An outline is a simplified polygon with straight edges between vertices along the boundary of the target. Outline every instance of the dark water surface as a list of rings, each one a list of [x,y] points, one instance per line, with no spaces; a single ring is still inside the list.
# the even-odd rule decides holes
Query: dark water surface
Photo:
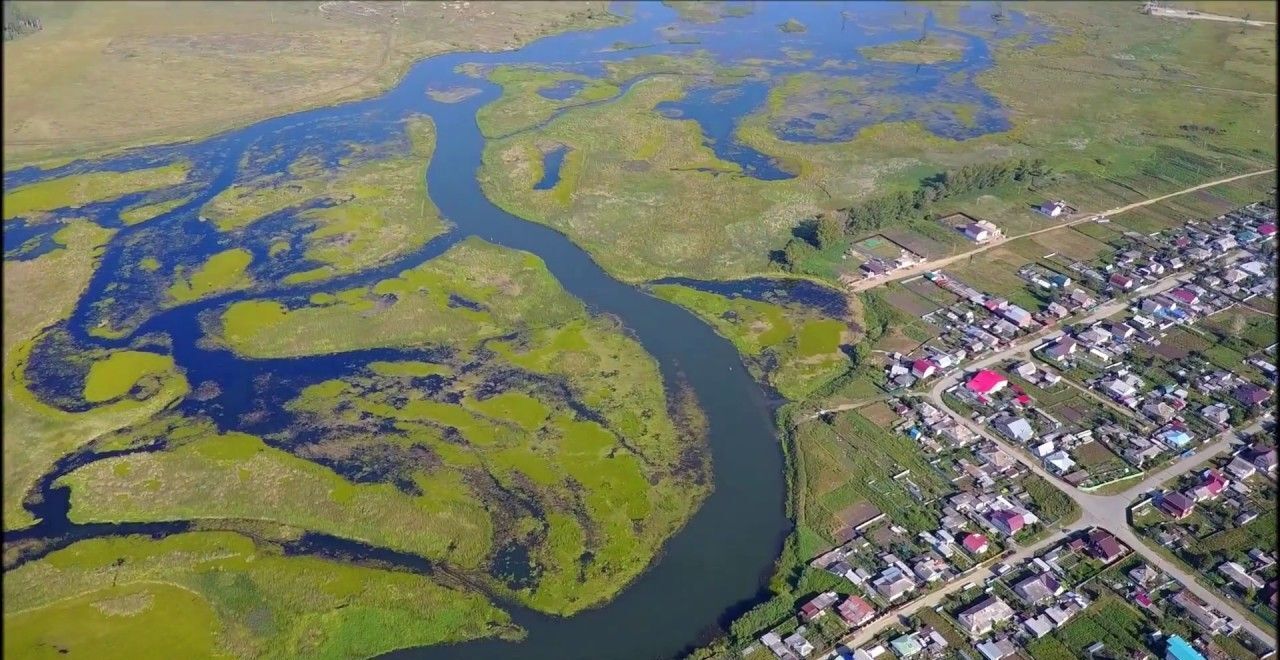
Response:
[[[631,21],[619,27],[552,36],[513,52],[445,54],[416,63],[395,88],[376,98],[274,118],[202,141],[134,150],[102,161],[79,161],[45,171],[31,168],[5,173],[5,187],[81,172],[136,169],[185,158],[193,163],[192,181],[181,188],[191,200],[154,221],[121,228],[117,214],[128,205],[174,197],[173,190],[82,208],[74,213],[120,229],[65,330],[73,342],[90,349],[130,345],[143,335],[164,337],[193,387],[210,380],[221,393],[205,401],[184,400],[181,412],[210,415],[221,428],[266,435],[291,423],[282,406],[307,384],[356,372],[371,360],[413,356],[423,351],[384,349],[280,360],[251,360],[201,343],[200,315],[240,299],[273,295],[291,304],[311,293],[371,284],[435,257],[468,236],[537,254],[568,292],[583,300],[592,312],[614,314],[658,361],[669,391],[682,381],[692,387],[707,416],[715,490],[686,525],[668,541],[650,568],[607,605],[566,618],[547,616],[504,603],[529,636],[521,643],[484,640],[453,646],[397,651],[394,658],[662,658],[680,654],[759,598],[790,525],[784,514],[785,472],[767,401],[731,345],[690,313],[610,277],[582,250],[555,230],[510,215],[489,202],[476,179],[484,143],[474,119],[477,109],[499,97],[500,87],[458,72],[459,65],[539,64],[599,76],[601,62],[657,53],[679,55],[705,50],[721,64],[759,57],[770,74],[818,71],[859,76],[903,98],[920,98],[921,104],[866,121],[917,120],[939,135],[961,138],[1008,128],[1004,112],[972,79],[991,64],[988,46],[976,30],[954,34],[966,42],[965,59],[928,67],[867,62],[856,48],[917,37],[927,12],[897,3],[753,3],[754,13],[708,25],[681,23],[675,12],[658,3],[616,5]],[[417,250],[380,266],[322,282],[226,294],[142,317],[129,337],[107,341],[86,332],[104,320],[127,327],[134,302],[157,295],[134,266],[147,253],[194,264],[227,247],[243,247],[254,253],[253,278],[267,283],[318,265],[301,258],[267,260],[267,249],[283,233],[292,234],[296,256],[304,227],[294,210],[275,214],[235,232],[222,233],[198,216],[199,208],[228,185],[278,171],[305,154],[332,168],[355,153],[352,144],[377,145],[403,138],[403,120],[414,114],[429,115],[437,126],[437,146],[426,176],[432,199],[455,228]],[[735,84],[696,80],[686,96],[660,110],[699,123],[716,154],[743,167],[744,174],[770,180],[791,177],[765,155],[735,141],[740,120],[766,103],[770,81],[757,79]],[[82,454],[62,460],[39,488],[44,502],[28,507],[43,520],[36,527],[5,535],[6,543],[29,538],[68,540],[129,533],[171,534],[186,530],[187,524],[74,525],[67,520],[67,491],[51,487],[56,477],[104,455]],[[756,297],[779,288],[795,293],[798,302],[836,311],[842,304],[811,285],[749,280],[740,283],[702,284],[705,290]],[[412,570],[431,570],[427,562],[312,534],[295,551],[378,559]],[[961,16],[985,29],[1043,39],[1043,33],[1013,12],[993,28],[988,9]],[[37,244],[57,225],[5,224],[5,255],[29,241]],[[932,104],[940,97],[976,107],[972,126],[962,126]],[[453,104],[433,101],[424,93],[428,88],[479,87],[482,93]],[[700,44],[664,44],[660,31],[673,23]],[[784,34],[776,26],[792,16],[806,25],[806,32]],[[618,42],[658,45],[639,51],[609,51]],[[512,549],[506,563],[518,579],[519,549]],[[783,139],[817,141],[815,136],[782,130]],[[270,412],[247,423],[242,415],[257,409]],[[845,69],[821,69],[829,59],[848,64]],[[29,371],[38,382],[42,365],[33,363]],[[812,52],[807,60],[788,56],[797,51]],[[564,89],[542,90],[554,98]],[[110,296],[113,306],[94,305]]]

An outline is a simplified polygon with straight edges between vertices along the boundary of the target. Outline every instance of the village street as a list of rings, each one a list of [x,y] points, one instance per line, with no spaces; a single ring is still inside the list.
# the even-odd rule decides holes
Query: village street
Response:
[[[1231,448],[1240,439],[1234,430],[1227,430],[1211,443],[1201,446],[1194,455],[1152,473],[1119,494],[1101,495],[1087,493],[1067,484],[1048,472],[1028,454],[948,407],[942,397],[943,392],[960,383],[965,373],[989,367],[1010,358],[1027,355],[1036,344],[1061,336],[1060,331],[1032,334],[1006,348],[940,377],[926,395],[932,405],[949,414],[959,423],[994,443],[1033,472],[1066,494],[1080,507],[1081,515],[1078,519],[1056,530],[1048,537],[1028,546],[1022,547],[1000,561],[1008,563],[1031,556],[1074,532],[1097,526],[1112,532],[1118,539],[1153,565],[1179,581],[1196,596],[1224,614],[1233,614],[1229,618],[1260,639],[1268,640],[1273,636],[1239,613],[1233,604],[1197,582],[1194,576],[1164,556],[1151,550],[1128,525],[1128,508],[1166,482],[1196,469]],[[993,575],[990,564],[954,580],[936,591],[897,607],[846,637],[837,648],[855,648],[873,638],[883,629],[924,608],[933,608],[968,583],[980,583]],[[1111,316],[1128,307],[1129,298],[1122,298],[1099,307],[1080,321],[1084,326]],[[1175,275],[1164,278],[1140,293],[1150,295],[1168,290],[1181,282],[1181,277]],[[840,406],[830,410],[823,410],[801,419],[812,419],[850,406]],[[1254,433],[1261,428],[1260,420],[1241,432],[1247,434]],[[825,657],[836,657],[833,652]]]
[[[851,293],[867,290],[889,282],[896,281],[939,269],[949,264],[970,258],[987,250],[1016,239],[1025,238],[1114,215],[1207,188],[1242,179],[1274,172],[1276,168],[1270,168],[1204,183],[1171,193],[1100,212],[1086,215],[1077,219],[1055,224],[1046,228],[1014,236],[1010,236],[990,241],[980,247],[952,256],[923,262],[910,267],[889,273],[882,277],[858,281],[848,286],[847,290]]]

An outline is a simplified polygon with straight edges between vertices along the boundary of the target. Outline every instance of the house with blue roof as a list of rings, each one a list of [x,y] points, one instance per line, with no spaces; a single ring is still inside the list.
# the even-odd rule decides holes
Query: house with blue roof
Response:
[[[1168,640],[1166,648],[1165,660],[1206,660],[1205,657],[1194,648],[1185,640],[1181,636],[1173,635]]]

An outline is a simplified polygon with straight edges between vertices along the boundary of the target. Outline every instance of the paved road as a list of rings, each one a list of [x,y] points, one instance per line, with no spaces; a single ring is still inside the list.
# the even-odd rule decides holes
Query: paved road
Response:
[[[1238,175],[1201,184],[1171,193],[1111,209],[1015,236],[1011,236],[991,241],[978,248],[953,256],[924,262],[915,266],[890,273],[886,276],[870,280],[860,280],[848,286],[848,291],[855,292],[876,287],[886,283],[923,274],[928,271],[936,270],[954,262],[966,259],[1007,242],[1069,227],[1074,225],[1097,220],[1101,217],[1114,215],[1203,189],[1242,179],[1274,172],[1276,168],[1270,168]]]
[[[1151,475],[1121,494],[1108,496],[1088,494],[1066,484],[1047,472],[1035,461],[1021,450],[947,407],[941,396],[942,388],[936,387],[929,395],[933,404],[979,435],[993,442],[1022,463],[1031,471],[1045,479],[1077,503],[1082,513],[1074,527],[1079,528],[1096,526],[1108,529],[1121,541],[1167,574],[1172,576],[1198,597],[1225,614],[1237,611],[1232,603],[1199,584],[1183,567],[1148,549],[1129,526],[1127,516],[1129,505],[1143,494],[1167,480],[1197,468],[1229,447],[1237,437],[1233,431],[1224,432],[1215,442],[1203,447],[1194,457],[1177,463]],[[1274,636],[1242,615],[1237,615],[1232,619],[1261,640],[1269,640]],[[1245,431],[1253,432],[1262,426],[1260,421]]]

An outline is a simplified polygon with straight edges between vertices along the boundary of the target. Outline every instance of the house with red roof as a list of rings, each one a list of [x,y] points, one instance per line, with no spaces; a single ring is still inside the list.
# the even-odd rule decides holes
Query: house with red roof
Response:
[[[1130,277],[1121,273],[1115,273],[1109,278],[1109,283],[1124,290],[1128,290],[1132,288],[1134,284],[1134,280]]]
[[[1168,295],[1173,298],[1186,305],[1192,305],[1199,301],[1199,295],[1189,289],[1183,288],[1178,288],[1169,292]]]
[[[976,394],[992,394],[999,391],[1008,384],[1008,380],[996,372],[991,370],[982,370],[974,374],[966,384],[967,389]]]
[[[851,627],[855,627],[864,624],[875,616],[875,608],[862,598],[856,595],[851,595],[837,606],[837,610],[842,619]]]
[[[800,606],[800,615],[806,621],[812,621],[826,614],[828,608],[835,604],[838,599],[836,592],[824,592]]]
[[[978,533],[971,533],[966,535],[962,541],[963,547],[970,553],[974,555],[979,555],[985,553],[989,547],[989,542],[985,535]]]
[[[913,362],[912,367],[912,374],[919,379],[927,378],[933,374],[937,368],[937,364],[928,359],[918,359]]]
[[[1263,236],[1270,236],[1276,234],[1276,224],[1268,222],[1262,224],[1257,227],[1257,232]]]
[[[1230,483],[1221,472],[1215,468],[1207,470],[1203,475],[1201,483],[1194,489],[1193,494],[1197,501],[1201,501],[1214,499],[1220,495]]]
[[[998,298],[988,298],[983,304],[986,309],[993,312],[1003,308],[1009,304],[1006,300]]]

